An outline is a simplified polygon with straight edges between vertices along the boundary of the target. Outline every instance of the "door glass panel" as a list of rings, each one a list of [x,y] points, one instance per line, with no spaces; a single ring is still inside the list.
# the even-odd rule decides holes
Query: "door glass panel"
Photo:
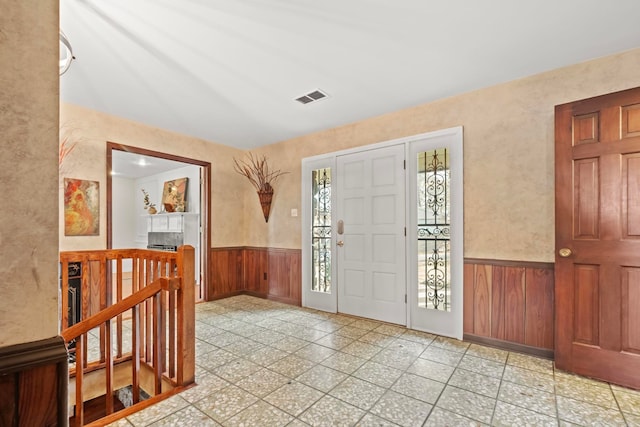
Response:
[[[331,168],[325,168],[312,171],[312,283],[311,287],[312,291],[327,293],[331,293],[331,200]]]
[[[447,148],[441,148],[419,153],[417,157],[417,205],[418,283],[418,306],[422,308],[451,312],[450,231],[450,166]]]

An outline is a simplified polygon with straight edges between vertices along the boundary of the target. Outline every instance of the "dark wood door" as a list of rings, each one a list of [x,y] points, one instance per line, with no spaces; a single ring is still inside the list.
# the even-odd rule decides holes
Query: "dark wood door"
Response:
[[[640,88],[625,91],[557,106],[555,114],[556,156],[556,326],[555,352],[556,366],[561,369],[635,388],[640,388]]]

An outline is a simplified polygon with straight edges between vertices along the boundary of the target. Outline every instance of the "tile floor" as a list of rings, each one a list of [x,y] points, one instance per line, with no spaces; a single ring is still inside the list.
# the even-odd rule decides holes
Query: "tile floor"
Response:
[[[198,304],[196,320],[197,386],[116,423],[111,426],[478,426],[486,425],[503,426],[640,426],[640,393],[555,370],[551,361],[440,337],[374,321],[304,309],[246,296]]]

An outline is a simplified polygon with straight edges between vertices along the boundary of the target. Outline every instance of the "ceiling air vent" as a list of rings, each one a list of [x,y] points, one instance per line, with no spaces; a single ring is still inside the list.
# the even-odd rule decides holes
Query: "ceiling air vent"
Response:
[[[308,104],[312,102],[320,100],[327,97],[328,95],[322,91],[320,90],[315,90],[311,92],[299,97],[295,99],[298,102],[302,104]]]

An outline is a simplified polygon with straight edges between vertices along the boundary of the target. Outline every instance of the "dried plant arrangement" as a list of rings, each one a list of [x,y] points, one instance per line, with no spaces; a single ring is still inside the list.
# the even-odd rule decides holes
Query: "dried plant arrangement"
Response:
[[[251,153],[246,154],[247,160],[238,160],[234,158],[234,170],[238,173],[246,177],[258,192],[263,191],[273,191],[272,184],[282,175],[288,173],[277,170],[271,170],[267,161],[266,156],[255,156]]]
[[[238,160],[234,157],[234,170],[238,173],[246,177],[256,190],[258,194],[262,208],[265,221],[268,222],[270,207],[274,190],[273,185],[280,176],[289,173],[278,170],[272,170],[269,166],[265,155],[255,157],[252,153],[248,153],[245,160]]]

